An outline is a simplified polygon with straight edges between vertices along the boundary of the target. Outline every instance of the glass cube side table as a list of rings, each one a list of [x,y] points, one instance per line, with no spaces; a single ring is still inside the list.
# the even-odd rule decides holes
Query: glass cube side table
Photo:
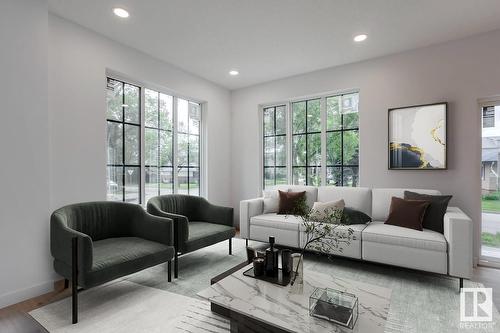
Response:
[[[328,288],[316,288],[309,298],[309,311],[310,315],[319,318],[324,319],[348,328],[353,329],[358,318],[358,297],[352,294]]]

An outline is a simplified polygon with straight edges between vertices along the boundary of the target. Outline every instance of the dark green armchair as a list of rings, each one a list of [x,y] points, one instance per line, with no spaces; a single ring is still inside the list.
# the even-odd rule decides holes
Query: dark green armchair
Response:
[[[232,238],[236,235],[236,230],[233,226],[233,208],[218,206],[211,204],[204,198],[195,196],[183,195],[164,195],[151,198],[147,204],[147,210],[150,214],[172,219],[174,223],[174,243],[176,249],[174,263],[174,277],[178,278],[178,254],[183,254],[197,250],[217,243],[225,240],[229,240],[229,254],[232,255]]]
[[[117,278],[131,274],[149,267],[168,262],[168,281],[171,281],[171,261],[174,257],[173,224],[171,219],[150,215],[140,205],[118,202],[89,202],[66,206],[57,210],[52,214],[50,224],[50,248],[54,261],[54,268],[56,272],[65,278],[65,288],[72,280],[73,314],[73,323],[78,322],[77,297],[78,287],[85,289],[99,285]]]

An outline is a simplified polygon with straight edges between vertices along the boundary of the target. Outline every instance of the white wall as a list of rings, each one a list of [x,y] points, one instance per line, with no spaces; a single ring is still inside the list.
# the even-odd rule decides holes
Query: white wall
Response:
[[[259,176],[259,133],[258,104],[285,100],[290,98],[324,92],[355,88],[360,89],[360,181],[362,186],[375,187],[403,187],[434,188],[453,195],[452,204],[459,206],[474,219],[476,234],[476,256],[478,255],[480,212],[480,144],[481,132],[477,98],[500,94],[500,67],[497,62],[500,51],[500,31],[427,48],[348,65],[323,70],[242,89],[232,92],[232,109],[233,153],[232,157],[233,179],[233,204],[237,207],[240,200],[259,196],[259,187],[261,183]],[[387,109],[394,107],[444,101],[449,102],[448,125],[448,157],[449,171],[387,171]]]
[[[138,51],[113,41],[54,15],[49,15],[49,102],[52,161],[52,186],[53,200],[50,207],[54,209],[66,204],[91,200],[106,200],[106,156],[105,152],[106,132],[105,112],[106,108],[105,89],[106,69],[114,70],[140,81],[151,83],[170,89],[181,95],[189,96],[208,102],[205,116],[207,131],[207,165],[208,199],[218,204],[231,204],[230,129],[230,92],[222,87],[181,70]]]
[[[49,159],[47,93],[47,2],[40,0],[0,1],[0,101],[0,150],[2,158],[0,164],[0,308],[30,296],[43,293],[52,288],[52,271],[49,256]]]
[[[184,96],[189,96],[205,101],[206,142],[207,196],[214,203],[231,205],[231,169],[230,92],[226,89],[130,48],[53,15],[49,15],[46,1],[34,0],[0,1],[0,74],[1,113],[0,150],[3,156],[0,177],[0,258],[2,265],[0,277],[0,308],[7,305],[50,291],[57,276],[53,270],[49,247],[49,219],[51,211],[63,205],[76,202],[106,199],[106,145],[105,98],[106,70],[111,69],[141,81],[164,87]]]

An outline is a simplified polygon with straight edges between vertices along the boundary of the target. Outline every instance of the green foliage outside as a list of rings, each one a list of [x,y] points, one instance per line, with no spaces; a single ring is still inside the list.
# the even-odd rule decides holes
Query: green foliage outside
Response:
[[[486,232],[483,232],[482,235],[482,244],[487,246],[496,247],[500,247],[500,232],[498,232],[495,234],[490,233]]]
[[[357,165],[359,161],[359,141],[357,104],[358,100],[357,94],[351,94],[343,97],[350,102],[341,107],[339,96],[330,97],[326,99],[327,122],[326,127],[327,132],[326,145],[327,154],[326,158],[327,172],[330,184],[357,186],[357,170],[344,168],[344,179],[341,179],[341,165]],[[309,185],[319,186],[321,182],[321,167],[322,163],[321,140],[321,116],[320,99],[311,100],[292,103],[291,117],[292,125],[292,157],[293,179],[299,183],[307,181]],[[269,108],[264,110],[264,135],[274,135],[264,139],[264,165],[269,167],[286,165],[286,146],[285,137],[274,136],[285,133],[286,124],[285,117],[285,111],[278,108]],[[276,174],[276,181],[273,168],[265,169],[265,181],[267,186],[287,182],[286,174]]]
[[[498,192],[494,192],[482,195],[482,210],[488,212],[500,212],[500,192],[496,191]]]

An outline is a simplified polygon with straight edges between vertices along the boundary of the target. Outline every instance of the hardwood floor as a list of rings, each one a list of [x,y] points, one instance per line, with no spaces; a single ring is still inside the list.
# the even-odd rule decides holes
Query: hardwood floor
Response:
[[[0,332],[5,333],[46,333],[47,331],[27,313],[33,310],[66,297],[70,297],[71,293],[71,288],[63,289],[63,280],[56,283],[54,291],[7,307],[0,310]],[[483,283],[485,287],[493,288],[493,301],[497,309],[500,309],[500,269],[481,267],[475,268],[472,280]]]

